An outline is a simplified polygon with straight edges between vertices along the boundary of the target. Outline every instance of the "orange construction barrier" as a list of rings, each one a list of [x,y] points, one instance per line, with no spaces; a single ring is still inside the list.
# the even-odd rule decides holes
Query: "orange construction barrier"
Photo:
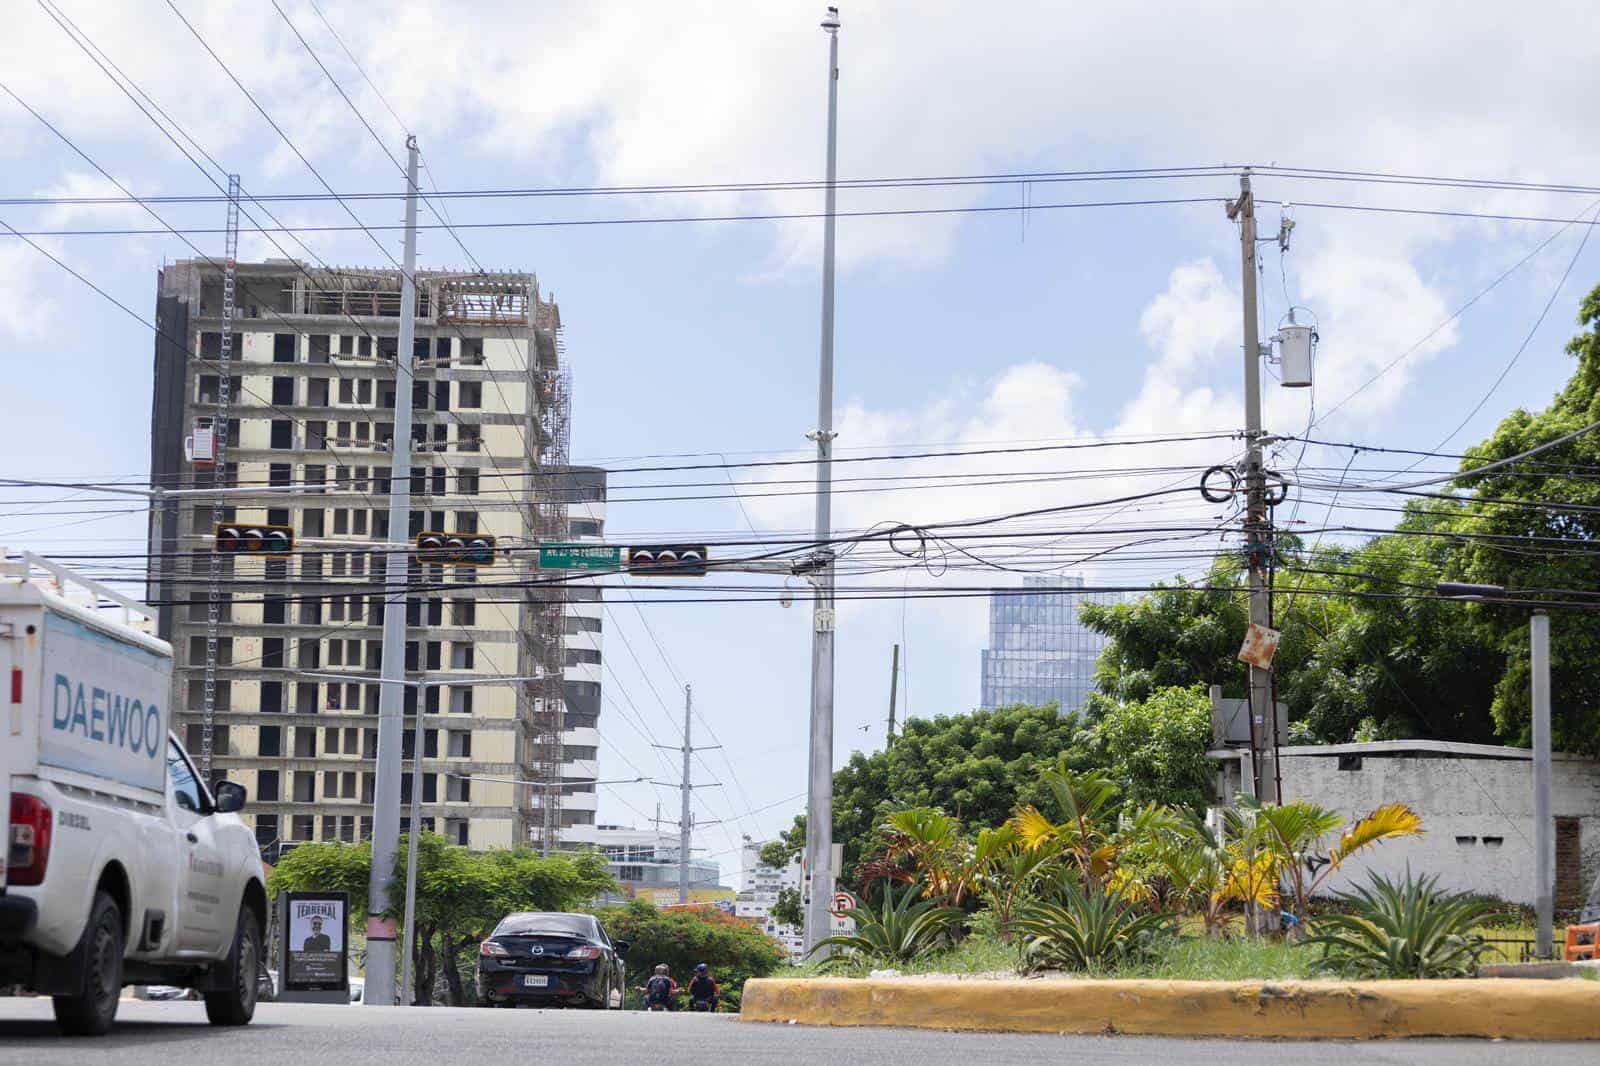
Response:
[[[1597,958],[1597,942],[1600,942],[1600,922],[1584,924],[1567,925],[1564,955],[1566,961],[1572,961]]]

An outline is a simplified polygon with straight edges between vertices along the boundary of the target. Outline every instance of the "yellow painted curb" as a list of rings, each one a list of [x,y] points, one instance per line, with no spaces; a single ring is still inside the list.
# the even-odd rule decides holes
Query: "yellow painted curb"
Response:
[[[1488,980],[1274,983],[1132,980],[868,980],[828,979],[753,979],[744,986],[742,1020],[836,1026],[870,1026],[1047,1033],[1116,1033],[1177,1036],[1289,1039],[1328,1038],[1480,1037],[1531,1040],[1600,1040],[1600,982],[1581,980]]]

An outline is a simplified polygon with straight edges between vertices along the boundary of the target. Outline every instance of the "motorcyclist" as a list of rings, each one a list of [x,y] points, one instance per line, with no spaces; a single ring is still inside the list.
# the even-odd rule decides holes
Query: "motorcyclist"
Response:
[[[645,986],[638,989],[644,996],[647,1010],[670,1011],[674,1009],[678,986],[670,974],[670,968],[665,964],[658,964]]]
[[[696,966],[688,990],[692,1010],[716,1012],[719,992],[717,984],[710,974],[707,964],[701,963]]]

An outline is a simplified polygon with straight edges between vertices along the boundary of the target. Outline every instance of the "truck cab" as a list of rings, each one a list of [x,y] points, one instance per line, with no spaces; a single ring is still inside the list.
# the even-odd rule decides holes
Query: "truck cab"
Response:
[[[236,814],[247,801],[243,786],[223,780],[212,790],[170,729],[171,647],[96,608],[113,591],[99,588],[88,603],[67,597],[63,584],[41,586],[24,571],[16,578],[0,574],[0,692],[5,700],[0,725],[0,838],[7,846],[0,868],[0,981],[52,996],[58,1023],[70,1034],[95,1035],[110,1030],[123,985],[160,983],[199,990],[212,1024],[243,1025],[253,1017],[267,910],[264,872],[253,835]]]

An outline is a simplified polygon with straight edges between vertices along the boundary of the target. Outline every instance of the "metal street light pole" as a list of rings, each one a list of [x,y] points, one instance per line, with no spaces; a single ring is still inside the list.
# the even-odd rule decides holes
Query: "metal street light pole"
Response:
[[[395,855],[398,851],[405,636],[405,594],[408,581],[410,555],[392,550],[387,558],[381,655],[381,678],[373,817],[372,853],[368,900],[366,984],[363,1005],[386,1006],[395,1005],[395,922],[382,916],[390,907],[388,887]],[[398,344],[395,361],[395,403],[389,486],[389,541],[409,529],[412,369],[416,295],[415,286],[418,151],[415,137],[407,137],[408,153],[404,247]]]
[[[1537,958],[1549,959],[1553,951],[1553,879],[1555,866],[1552,806],[1551,700],[1549,616],[1543,609],[1535,609],[1530,620],[1531,715],[1532,721],[1532,782],[1534,821],[1534,864]],[[1436,585],[1436,593],[1442,597],[1472,602],[1482,602],[1506,599],[1507,588],[1497,585],[1445,582]]]
[[[826,948],[817,951],[817,943],[829,934],[828,908],[833,886],[832,853],[832,790],[835,614],[833,556],[828,544],[831,537],[831,472],[833,389],[837,102],[839,17],[837,8],[829,7],[821,25],[829,37],[828,100],[818,423],[813,438],[817,445],[816,534],[820,566],[813,577],[814,591],[806,856],[808,892],[805,902],[804,944],[825,959]]]
[[[1551,789],[1552,782],[1549,615],[1542,610],[1535,610],[1530,621],[1531,689],[1534,817],[1536,941],[1537,956],[1541,959],[1551,959],[1553,946],[1553,901],[1554,845]]]

